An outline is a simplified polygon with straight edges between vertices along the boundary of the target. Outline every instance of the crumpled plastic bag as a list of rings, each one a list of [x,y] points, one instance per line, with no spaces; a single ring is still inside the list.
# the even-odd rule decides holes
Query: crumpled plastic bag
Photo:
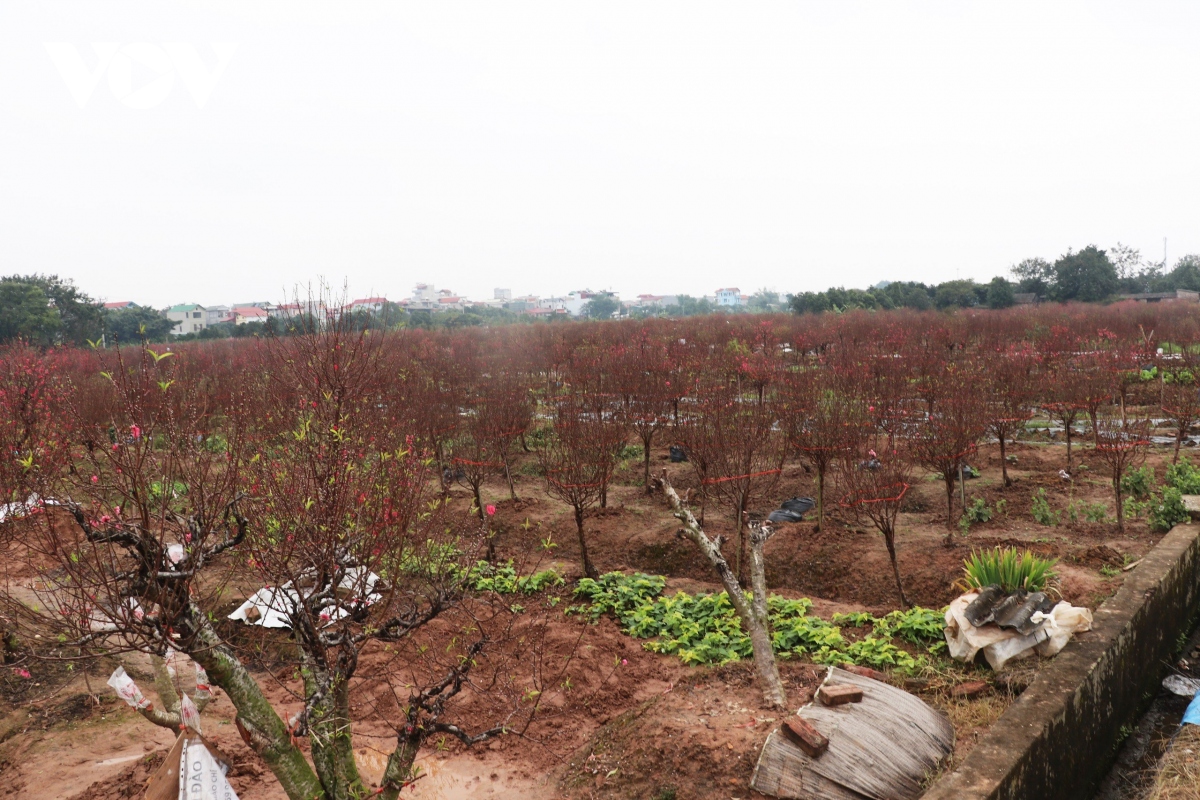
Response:
[[[184,693],[181,698],[180,715],[181,723],[198,734],[202,733],[201,728],[200,713],[197,707],[192,700]]]
[[[126,672],[123,666],[118,666],[106,683],[115,690],[116,694],[130,706],[137,709],[146,709],[152,706],[151,700],[147,699],[134,681]]]
[[[1025,658],[1035,653],[1046,658],[1059,653],[1075,633],[1091,629],[1093,619],[1091,610],[1060,602],[1047,614],[1034,613],[1033,621],[1044,621],[1042,627],[1025,637],[1010,629],[1002,629],[992,623],[975,628],[965,617],[965,609],[978,595],[973,592],[954,599],[947,610],[945,635],[950,655],[957,660],[971,662],[981,649],[992,670],[1001,671],[1010,660]]]

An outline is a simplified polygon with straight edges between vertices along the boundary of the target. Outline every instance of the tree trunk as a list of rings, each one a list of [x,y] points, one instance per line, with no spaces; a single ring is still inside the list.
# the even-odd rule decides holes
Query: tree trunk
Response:
[[[779,709],[785,709],[787,704],[786,695],[778,670],[765,617],[766,601],[765,577],[756,578],[755,595],[761,586],[762,598],[755,597],[755,606],[761,610],[764,619],[759,620],[759,613],[748,605],[744,594],[727,562],[720,551],[718,542],[708,537],[668,481],[664,469],[662,481],[665,493],[675,516],[684,524],[684,533],[701,551],[714,568],[741,622],[751,641],[754,659],[765,701],[769,706]],[[761,558],[761,548],[756,557]]]
[[[1069,475],[1072,471],[1072,425],[1068,423],[1065,425],[1066,449],[1066,470]]]
[[[1172,462],[1172,464],[1177,464],[1180,452],[1181,445],[1186,433],[1186,429],[1181,425],[1178,427]]]
[[[1011,485],[1007,472],[1007,466],[1005,444],[1005,438],[1002,431],[999,437],[998,436],[1002,471],[1002,480],[1001,489]]]
[[[325,791],[326,800],[355,800],[366,796],[366,790],[360,778],[354,756],[351,734],[351,723],[349,711],[348,684],[345,680],[334,678],[334,683],[322,700],[314,705],[312,718],[310,722],[310,736],[312,759]],[[315,687],[311,679],[306,681],[308,693],[312,693]]]
[[[204,668],[213,684],[224,690],[237,710],[236,722],[245,739],[276,777],[290,800],[309,800],[326,797],[322,785],[301,751],[294,743],[287,727],[266,698],[257,682],[244,666],[220,639],[199,609],[193,606],[189,614],[193,640],[186,653]]]
[[[514,482],[512,476],[508,456],[506,455],[503,459],[505,475],[510,492],[510,499],[515,502],[518,499],[515,490]]]
[[[594,579],[600,577],[597,571],[590,560],[587,548],[584,530],[583,512],[581,507],[575,507],[575,518],[581,555],[581,563],[585,576]]]
[[[1124,533],[1124,520],[1122,492],[1120,484],[1120,476],[1114,473],[1113,484],[1116,501],[1116,514],[1119,532]]]
[[[650,482],[650,441],[643,439],[644,455],[643,453],[644,467],[644,486],[647,494],[651,494],[652,490]]]
[[[403,734],[399,737],[397,746],[389,757],[382,780],[379,797],[383,800],[397,800],[401,791],[413,778],[413,765],[423,742],[424,736],[420,729],[411,728],[411,732]]]
[[[741,497],[736,505],[737,525],[735,566],[738,585],[745,585],[744,564],[743,555],[745,551],[746,540],[744,522],[744,497]]]
[[[822,468],[818,468],[817,485],[818,483],[817,502],[818,519],[817,528],[818,531],[822,531],[824,527],[823,500],[825,470]]]
[[[911,608],[911,604],[908,600],[903,589],[901,578],[898,567],[895,546],[895,533],[893,529],[891,532],[884,534],[885,542],[889,555],[899,595],[903,605],[907,608]]]
[[[947,522],[947,533],[943,543],[947,547],[953,546],[953,534],[956,527],[953,518],[953,506],[954,478],[953,471],[949,471],[943,478],[946,486],[948,515]]]

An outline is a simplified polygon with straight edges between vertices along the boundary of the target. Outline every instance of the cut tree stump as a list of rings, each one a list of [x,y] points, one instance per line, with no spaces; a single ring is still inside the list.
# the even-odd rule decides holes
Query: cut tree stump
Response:
[[[798,746],[809,756],[813,758],[819,758],[827,749],[830,741],[818,731],[810,722],[799,716],[795,716],[785,721],[781,726],[781,730],[787,738]]]

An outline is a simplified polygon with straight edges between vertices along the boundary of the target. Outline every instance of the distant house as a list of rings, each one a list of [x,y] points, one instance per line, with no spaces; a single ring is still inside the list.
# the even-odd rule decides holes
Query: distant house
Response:
[[[123,301],[119,302],[112,302],[104,303],[104,308],[107,310],[122,310],[136,308],[140,307],[136,303],[129,301]]]
[[[235,306],[231,311],[231,318],[235,325],[245,324],[251,322],[259,322],[264,323],[271,317],[267,310],[254,306]]]
[[[374,314],[380,313],[388,301],[383,297],[372,297],[353,300],[346,309],[352,312],[365,311]]]
[[[1144,303],[1173,302],[1177,301],[1195,303],[1200,301],[1200,292],[1185,290],[1178,290],[1171,292],[1124,294],[1118,296],[1120,300],[1132,300]]]
[[[748,304],[748,297],[741,294],[740,289],[735,287],[718,289],[715,294],[715,304],[719,307],[736,307]]]
[[[198,333],[207,327],[207,311],[204,307],[197,304],[183,304],[170,307],[164,315],[176,325],[171,331],[171,335],[184,335],[192,333]]]
[[[1015,305],[1032,305],[1038,303],[1038,295],[1035,293],[1014,293],[1013,297]]]
[[[206,308],[206,322],[210,326],[226,322],[232,321],[232,309],[228,306],[220,305],[218,306],[211,306]]]

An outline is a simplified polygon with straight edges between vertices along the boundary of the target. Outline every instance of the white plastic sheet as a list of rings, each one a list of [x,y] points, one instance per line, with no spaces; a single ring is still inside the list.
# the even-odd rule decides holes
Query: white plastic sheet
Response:
[[[30,495],[26,502],[22,503],[18,502],[0,504],[0,524],[12,520],[18,519],[38,510],[44,506],[61,505],[59,501],[52,499],[44,499],[35,493]]]
[[[185,739],[180,762],[180,781],[179,800],[238,800],[238,796],[225,778],[227,766],[217,760],[199,738]]]
[[[290,581],[279,587],[266,587],[258,591],[232,613],[228,615],[229,619],[270,628],[291,628],[290,616],[302,597],[308,597],[317,587],[298,591]],[[378,575],[363,568],[351,568],[346,571],[338,587],[341,591],[363,593],[368,604],[378,601],[381,596],[373,591],[379,579]],[[322,617],[323,621],[330,623],[348,614],[344,599],[330,608],[327,614]],[[246,613],[253,607],[258,610],[258,619],[250,620]]]
[[[1091,630],[1092,612],[1085,608],[1076,607],[1061,601],[1047,614],[1035,614],[1033,620],[1045,622],[1043,626],[1027,636],[1022,636],[1014,630],[1001,628],[993,623],[975,628],[965,617],[966,607],[977,597],[977,593],[970,593],[953,600],[945,615],[946,624],[945,635],[950,655],[957,660],[970,662],[981,649],[992,670],[999,671],[1011,660],[1025,658],[1035,653],[1046,658],[1059,653],[1076,632]]]

